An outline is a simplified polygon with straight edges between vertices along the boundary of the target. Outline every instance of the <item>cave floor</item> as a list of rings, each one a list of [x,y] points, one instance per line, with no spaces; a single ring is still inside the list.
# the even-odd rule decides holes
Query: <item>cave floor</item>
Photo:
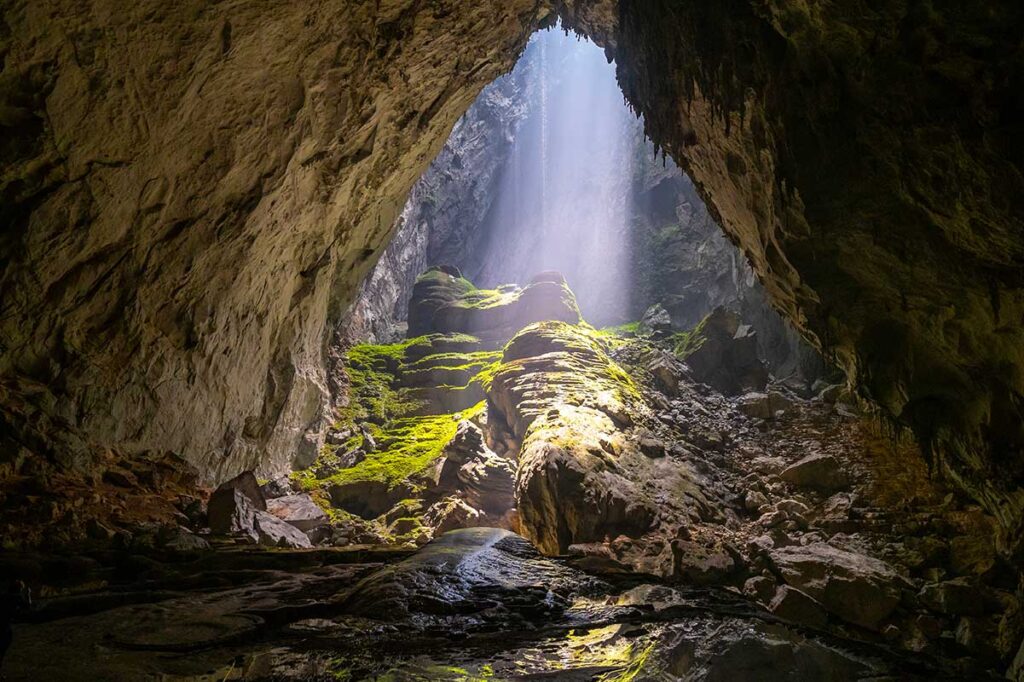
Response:
[[[898,652],[888,646],[788,623],[732,590],[671,586],[648,576],[591,574],[566,560],[541,558],[522,538],[497,528],[454,531],[419,552],[351,550],[309,551],[215,551],[189,562],[160,564],[150,557],[149,574],[161,577],[48,600],[29,623],[18,625],[4,670],[8,680],[224,680],[237,679],[412,680],[855,679],[962,679],[945,660]],[[121,562],[143,561],[124,555]]]
[[[103,536],[104,524],[82,521],[94,511],[149,508],[108,480],[80,481],[73,490],[89,494],[50,504],[49,523],[37,513],[44,505],[29,477],[19,485],[16,527],[51,534],[72,517],[101,538],[9,548],[0,553],[0,575],[23,579],[36,589],[36,602],[15,629],[1,673],[9,680],[768,680],[999,679],[1014,654],[1024,622],[1014,574],[998,554],[993,523],[981,510],[934,482],[913,444],[892,436],[833,388],[802,398],[778,383],[763,391],[727,396],[676,371],[674,386],[664,386],[665,358],[632,344],[618,347],[614,357],[637,379],[633,427],[609,426],[601,439],[589,430],[620,414],[618,403],[587,412],[583,402],[539,409],[537,420],[551,419],[540,449],[525,448],[518,476],[529,466],[538,477],[567,463],[589,462],[582,481],[522,488],[517,499],[522,536],[491,523],[434,532],[425,542],[325,543],[308,550],[257,546],[230,535],[178,533],[193,545],[148,541],[146,533]],[[568,396],[580,391],[575,371],[530,375],[522,367],[550,370],[558,353],[539,353],[542,360],[495,376],[505,397],[522,388],[542,397],[563,382]],[[176,510],[188,486],[175,477],[153,477],[171,482],[150,496]],[[569,542],[543,531],[551,520],[577,523]],[[606,369],[612,363],[585,343],[573,352]]]

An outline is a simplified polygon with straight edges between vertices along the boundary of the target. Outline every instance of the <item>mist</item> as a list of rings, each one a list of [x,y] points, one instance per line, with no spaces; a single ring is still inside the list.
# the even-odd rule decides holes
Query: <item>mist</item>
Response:
[[[630,225],[633,169],[638,153],[654,154],[643,139],[639,123],[627,107],[615,78],[615,69],[598,46],[556,29],[537,33],[520,62],[537,65],[530,75],[528,114],[516,132],[511,153],[497,183],[494,201],[481,229],[484,237],[476,271],[469,273],[480,286],[491,286],[506,282],[523,282],[537,272],[554,269],[563,273],[576,294],[585,317],[599,322],[625,321],[629,301]]]

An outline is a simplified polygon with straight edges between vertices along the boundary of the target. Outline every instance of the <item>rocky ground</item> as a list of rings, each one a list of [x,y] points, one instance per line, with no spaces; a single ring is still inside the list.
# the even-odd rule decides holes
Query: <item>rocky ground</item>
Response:
[[[772,379],[757,360],[752,332],[727,313],[717,311],[689,334],[673,333],[656,310],[628,329],[596,330],[583,323],[564,280],[548,272],[526,286],[479,291],[452,269],[436,269],[418,280],[410,318],[410,340],[388,346],[355,346],[346,354],[351,396],[320,455],[290,478],[264,482],[245,472],[213,491],[189,496],[190,482],[160,474],[162,466],[112,460],[103,480],[70,484],[66,501],[45,501],[38,537],[9,537],[0,564],[6,576],[24,578],[41,598],[21,619],[4,671],[11,679],[623,679],[979,679],[1022,674],[1024,625],[1019,574],[997,554],[993,519],[932,481],[914,446],[859,409],[842,386],[789,384]],[[9,499],[39,505],[30,475],[4,490]],[[39,553],[40,537],[53,538],[62,527],[71,551]],[[145,488],[165,515],[136,519]],[[4,519],[9,529],[25,527],[20,517]]]

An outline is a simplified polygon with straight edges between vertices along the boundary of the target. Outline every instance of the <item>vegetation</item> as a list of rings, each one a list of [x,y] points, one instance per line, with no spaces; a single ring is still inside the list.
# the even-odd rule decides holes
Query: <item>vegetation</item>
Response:
[[[638,321],[631,322],[618,325],[605,327],[598,330],[600,333],[626,337],[635,336],[639,334],[640,322]]]
[[[305,489],[316,488],[326,485],[370,481],[381,482],[392,488],[422,472],[442,454],[444,448],[454,436],[461,416],[445,414],[403,418],[396,420],[385,429],[381,430],[377,450],[366,455],[366,459],[355,466],[340,469],[329,477],[317,480],[312,469],[297,473],[297,479]],[[321,459],[330,458],[334,453],[323,453]]]
[[[706,315],[694,328],[688,331],[675,333],[670,338],[674,353],[678,359],[684,360],[690,355],[700,349],[703,345],[706,339],[704,332],[708,317]]]

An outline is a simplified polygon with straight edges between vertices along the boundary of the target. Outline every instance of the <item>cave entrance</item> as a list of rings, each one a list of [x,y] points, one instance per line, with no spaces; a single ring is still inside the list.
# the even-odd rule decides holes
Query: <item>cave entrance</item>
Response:
[[[597,45],[558,29],[536,32],[513,70],[486,87],[454,127],[444,147],[410,193],[391,242],[368,277],[342,326],[348,339],[341,353],[349,392],[320,457],[299,472],[305,486],[322,489],[333,506],[352,517],[356,537],[377,541],[422,542],[452,527],[495,526],[520,530],[544,550],[558,554],[579,537],[637,535],[656,517],[653,506],[634,505],[614,490],[584,519],[568,520],[562,514],[586,488],[573,464],[565,472],[524,478],[520,462],[549,456],[550,447],[588,450],[584,458],[619,457],[623,448],[653,456],[668,448],[639,424],[664,407],[669,421],[685,359],[702,372],[702,378],[729,396],[764,388],[770,373],[809,385],[819,368],[812,353],[767,305],[765,296],[742,255],[722,234],[687,176],[645,137],[643,120],[624,102],[613,65]],[[666,358],[659,373],[662,406],[649,406],[640,389],[648,368],[624,369],[632,359],[620,340],[638,337]]]

